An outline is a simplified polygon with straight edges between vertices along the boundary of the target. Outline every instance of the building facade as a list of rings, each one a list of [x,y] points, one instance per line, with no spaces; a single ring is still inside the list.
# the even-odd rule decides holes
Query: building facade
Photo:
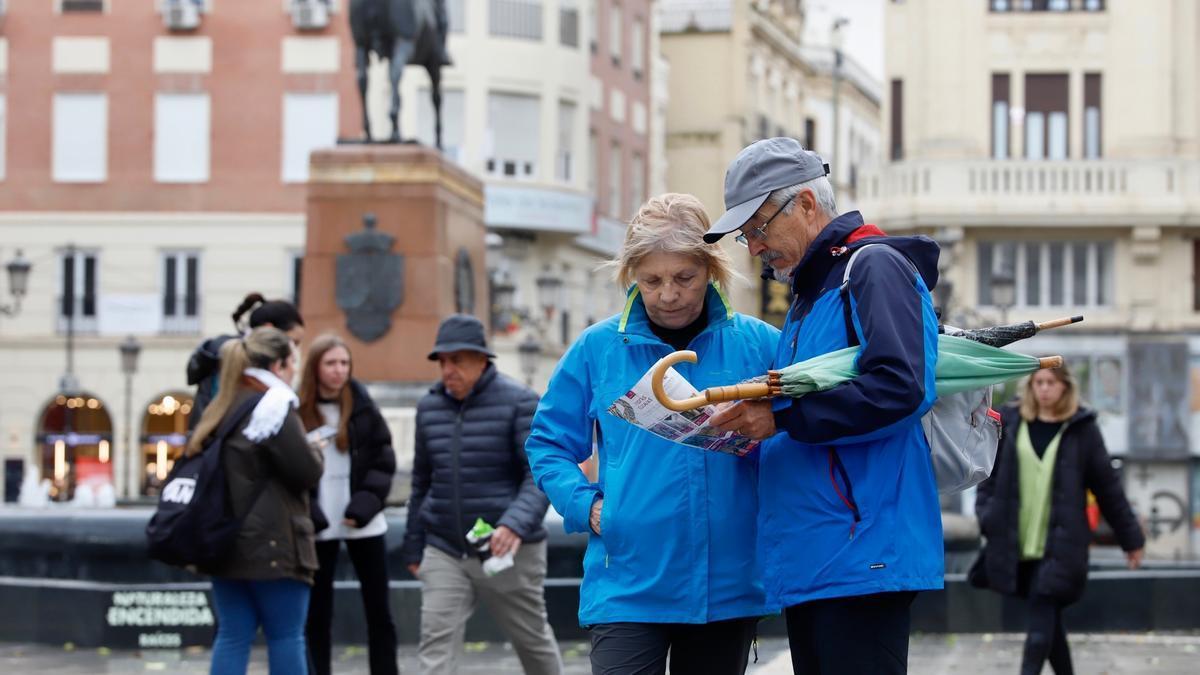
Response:
[[[1182,558],[1200,551],[1200,469],[1200,405],[1195,397],[1200,381],[1200,298],[1196,291],[1200,210],[1200,107],[1195,84],[1200,64],[1194,37],[1200,27],[1200,6],[1184,2],[1146,4],[1132,0],[911,0],[886,3],[885,164],[859,180],[865,210],[890,232],[926,232],[942,241],[945,272],[936,294],[947,323],[973,325],[1084,314],[1085,323],[1025,341],[1018,348],[1029,353],[1063,353],[1079,375],[1085,399],[1098,410],[1109,450],[1124,460],[1126,488],[1147,529],[1152,555]]]
[[[234,331],[230,315],[249,290],[294,300],[304,241],[304,200],[309,151],[357,134],[352,45],[342,13],[325,27],[298,26],[288,2],[190,2],[173,16],[168,2],[5,2],[0,46],[0,258],[9,259],[19,250],[33,263],[28,295],[17,316],[0,318],[0,356],[6,384],[0,390],[0,452],[5,458],[5,497],[14,499],[23,471],[33,469],[51,481],[51,498],[64,499],[81,487],[128,497],[151,493],[181,445],[192,396],[183,373],[188,356],[203,336]],[[118,345],[133,334],[142,346],[136,374],[124,376]]]

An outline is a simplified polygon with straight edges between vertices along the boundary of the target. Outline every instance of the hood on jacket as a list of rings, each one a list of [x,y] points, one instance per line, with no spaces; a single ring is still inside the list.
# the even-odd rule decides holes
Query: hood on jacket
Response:
[[[914,265],[931,292],[939,280],[938,263],[940,249],[937,243],[924,235],[906,236],[889,236],[873,225],[864,224],[861,214],[857,211],[850,211],[836,218],[827,225],[812,243],[797,266],[792,279],[793,292],[799,294],[802,289],[821,289],[832,268],[847,259],[853,250],[869,244],[885,244],[903,253]]]

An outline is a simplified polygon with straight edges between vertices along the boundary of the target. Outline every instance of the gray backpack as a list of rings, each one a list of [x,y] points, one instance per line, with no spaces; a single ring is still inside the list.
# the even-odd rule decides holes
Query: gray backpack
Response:
[[[1001,431],[1000,416],[992,407],[992,391],[991,386],[950,395],[938,397],[934,405],[922,418],[921,423],[931,450],[931,458],[939,492],[948,495],[956,494],[976,485],[988,478],[994,465]],[[870,247],[884,244],[867,244],[855,250],[846,265],[841,290],[846,319],[847,334],[857,342],[857,337],[850,314],[849,293],[850,272],[859,253]],[[954,332],[958,330],[947,326],[945,332]]]

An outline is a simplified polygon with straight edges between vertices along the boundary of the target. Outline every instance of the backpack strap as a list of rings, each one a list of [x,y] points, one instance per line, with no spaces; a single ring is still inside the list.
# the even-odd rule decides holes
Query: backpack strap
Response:
[[[851,271],[856,260],[860,253],[869,248],[876,246],[886,246],[886,244],[869,243],[857,248],[852,252],[844,270],[842,283],[840,287],[846,331],[849,347],[857,346],[861,344],[854,325],[849,293],[850,277]],[[916,267],[907,256],[903,256],[915,273],[919,273]]]

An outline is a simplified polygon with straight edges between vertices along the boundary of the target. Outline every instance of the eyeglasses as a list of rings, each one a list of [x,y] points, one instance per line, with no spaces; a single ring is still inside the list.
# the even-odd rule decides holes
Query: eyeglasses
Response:
[[[752,229],[748,231],[744,231],[735,237],[735,241],[743,246],[748,248],[749,244],[749,238],[760,240],[766,238],[766,229],[774,219],[784,211],[794,198],[794,196],[785,201],[774,214],[769,217],[761,226]]]

